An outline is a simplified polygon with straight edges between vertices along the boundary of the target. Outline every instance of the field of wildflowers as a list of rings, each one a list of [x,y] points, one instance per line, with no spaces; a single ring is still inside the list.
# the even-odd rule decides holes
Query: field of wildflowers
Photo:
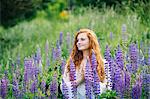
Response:
[[[102,99],[100,98],[116,99],[114,98],[129,99],[150,99],[150,80],[150,55],[149,28],[141,24],[139,19],[134,12],[126,15],[119,15],[112,10],[114,9],[107,10],[100,12],[96,9],[83,9],[85,8],[79,10],[80,14],[74,15],[75,12],[67,12],[67,16],[64,21],[62,17],[60,20],[55,19],[51,21],[46,19],[43,13],[39,13],[36,19],[35,19],[30,22],[26,21],[11,28],[7,30],[0,28],[1,34],[6,33],[3,36],[13,41],[17,40],[20,41],[16,44],[9,45],[6,48],[5,54],[0,64],[0,97],[4,99],[11,98],[11,99],[34,98],[39,98],[60,99],[64,98],[67,99],[67,95],[62,96],[60,89],[60,83],[62,80],[62,76],[66,60],[69,56],[73,43],[74,32],[83,27],[90,28],[94,30],[99,40],[100,47],[103,54],[103,58],[107,60],[108,67],[105,67],[106,76],[110,73],[111,77],[107,79],[112,83],[110,86],[112,89],[112,91],[109,90],[105,93],[99,95],[100,92],[97,92],[97,98]],[[63,84],[64,94],[67,89],[64,82]],[[90,91],[87,91],[87,97],[90,99]],[[11,39],[14,34],[16,37],[15,39]],[[75,87],[73,90],[75,93]],[[72,64],[72,68],[74,68]],[[89,83],[87,80],[87,84]]]

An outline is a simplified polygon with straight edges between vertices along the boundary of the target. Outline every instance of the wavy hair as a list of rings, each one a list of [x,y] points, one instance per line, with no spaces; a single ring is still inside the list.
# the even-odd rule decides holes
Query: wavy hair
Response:
[[[78,50],[76,43],[77,45],[77,39],[78,35],[82,33],[86,33],[89,39],[89,47],[90,55],[89,57],[91,61],[92,51],[93,50],[96,56],[98,66],[97,64],[97,70],[100,81],[103,82],[105,78],[104,63],[101,55],[100,48],[97,38],[97,37],[93,31],[89,29],[81,29],[76,33],[74,42],[72,51],[68,60],[67,61],[66,65],[67,67],[67,71],[70,72],[70,61],[71,57],[74,63],[76,68],[79,67],[83,58],[83,54],[82,51]]]

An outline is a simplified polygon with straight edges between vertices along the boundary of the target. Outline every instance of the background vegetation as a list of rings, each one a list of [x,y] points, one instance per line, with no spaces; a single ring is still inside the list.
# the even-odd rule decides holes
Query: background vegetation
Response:
[[[61,31],[63,34],[63,45],[61,45],[62,53],[61,57],[64,59],[67,59],[69,54],[66,41],[68,33],[71,35],[71,42],[73,42],[73,38],[75,33],[81,28],[89,28],[94,30],[99,40],[102,54],[104,58],[104,52],[107,44],[111,49],[111,53],[114,57],[117,45],[118,46],[119,44],[125,53],[128,49],[127,48],[130,43],[136,43],[140,47],[142,42],[142,54],[148,59],[148,51],[150,43],[150,10],[147,10],[150,8],[150,4],[149,0],[73,0],[14,0],[1,0],[0,3],[1,10],[0,23],[1,21],[0,30],[0,65],[3,69],[0,74],[4,74],[4,71],[8,69],[12,64],[16,64],[19,56],[20,63],[23,67],[25,57],[31,57],[36,52],[39,47],[41,48],[42,63],[44,67],[46,64],[45,55],[46,57],[45,50],[45,45],[47,40],[49,45],[49,53],[51,53],[54,47],[55,49]],[[125,34],[127,38],[125,41],[125,47],[122,41],[124,38],[124,34],[122,34],[122,30],[123,32],[125,27]],[[49,54],[49,57],[52,57],[52,54]],[[52,59],[49,63],[52,65]],[[70,48],[72,47],[70,42]],[[49,75],[50,77],[53,75]],[[23,68],[22,71],[23,74]],[[12,79],[12,77],[9,78]]]
[[[111,32],[114,32],[115,34],[119,34],[122,24],[126,24],[129,29],[131,35],[138,33],[140,37],[145,36],[143,38],[150,39],[149,33],[150,21],[149,23],[150,16],[148,8],[149,8],[150,4],[148,0],[139,0],[135,1],[125,0],[113,0],[115,1],[107,0],[108,1],[102,0],[91,0],[87,1],[83,0],[76,0],[74,1],[70,0],[64,1],[66,0],[28,0],[30,1],[24,0],[19,1],[9,0],[1,0],[1,16],[0,39],[0,60],[3,61],[7,60],[8,57],[13,57],[17,53],[13,50],[19,48],[21,52],[23,47],[30,49],[30,45],[32,50],[26,50],[21,54],[29,55],[33,50],[37,44],[42,45],[41,43],[47,39],[51,42],[56,42],[56,38],[58,34],[62,31],[65,35],[67,31],[72,34],[80,28],[85,27],[89,27],[93,28],[99,37],[103,38]],[[144,33],[146,35],[140,35]],[[132,22],[134,24],[129,24]]]

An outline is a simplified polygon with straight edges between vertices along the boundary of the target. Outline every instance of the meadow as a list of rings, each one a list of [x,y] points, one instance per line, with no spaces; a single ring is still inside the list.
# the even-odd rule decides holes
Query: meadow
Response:
[[[110,73],[112,76],[110,80],[113,84],[112,85],[113,91],[108,91],[107,93],[97,96],[100,98],[106,98],[110,99],[114,98],[137,99],[148,99],[150,96],[149,80],[150,74],[149,70],[150,62],[150,43],[149,39],[150,31],[148,27],[141,23],[141,18],[135,13],[131,11],[120,14],[116,13],[113,8],[100,10],[96,8],[92,9],[90,7],[86,8],[80,8],[73,11],[64,11],[59,14],[56,14],[55,17],[49,18],[50,17],[47,13],[43,11],[39,11],[36,16],[33,20],[26,20],[20,23],[15,26],[8,29],[0,28],[0,32],[1,38],[4,38],[4,42],[1,42],[1,46],[4,48],[1,50],[0,71],[1,87],[0,93],[2,98],[41,98],[51,98],[49,99],[61,98],[63,97],[58,87],[62,79],[62,75],[64,66],[66,61],[70,54],[73,43],[74,36],[77,31],[81,28],[89,28],[95,31],[98,38],[101,50],[102,56],[109,62],[109,67],[106,67],[106,75],[108,68],[111,72]]]

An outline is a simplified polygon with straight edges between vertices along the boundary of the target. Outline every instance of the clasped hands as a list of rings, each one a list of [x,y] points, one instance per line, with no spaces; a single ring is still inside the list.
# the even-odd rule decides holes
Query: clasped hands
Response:
[[[80,67],[77,73],[80,73],[76,75],[80,75],[80,77],[77,77],[76,81],[75,81],[77,85],[77,86],[81,84],[85,79],[84,77],[86,62],[87,64],[87,60],[89,60],[89,57],[85,58],[87,59],[83,59],[80,65]],[[67,82],[71,81],[70,80],[70,76],[69,72],[65,72],[63,76],[63,79]]]

